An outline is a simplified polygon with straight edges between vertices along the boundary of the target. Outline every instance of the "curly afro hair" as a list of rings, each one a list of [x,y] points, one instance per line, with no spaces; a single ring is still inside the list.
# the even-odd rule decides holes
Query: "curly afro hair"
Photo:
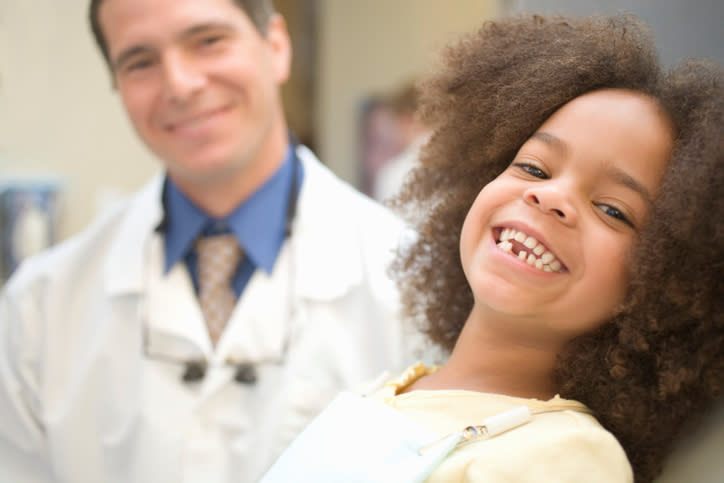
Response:
[[[556,374],[561,396],[586,403],[605,427],[617,436],[632,463],[637,481],[651,481],[660,471],[664,457],[683,426],[720,397],[724,378],[724,190],[724,92],[721,67],[701,61],[688,61],[666,73],[660,65],[651,30],[632,15],[598,18],[547,17],[534,15],[489,22],[444,50],[437,71],[421,84],[422,95],[421,116],[435,130],[394,205],[411,221],[419,235],[411,245],[401,249],[391,271],[400,287],[407,316],[419,324],[433,342],[451,351],[472,308],[473,298],[459,261],[459,238],[465,216],[480,190],[506,168],[522,145],[550,115],[569,101],[591,91],[614,88],[638,91],[656,100],[671,117],[676,133],[673,156],[646,225],[641,230],[630,258],[630,285],[622,311],[600,329],[571,341],[559,357]]]

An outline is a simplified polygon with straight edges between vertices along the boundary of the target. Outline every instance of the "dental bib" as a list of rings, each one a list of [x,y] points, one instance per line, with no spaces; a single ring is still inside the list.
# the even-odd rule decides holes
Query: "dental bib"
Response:
[[[521,406],[486,419],[481,426],[471,426],[442,438],[397,410],[379,401],[349,392],[342,392],[305,429],[290,445],[260,481],[264,483],[279,483],[292,481],[376,483],[384,482],[405,483],[422,483],[457,446],[482,438],[490,438],[528,422],[533,418],[528,407]]]

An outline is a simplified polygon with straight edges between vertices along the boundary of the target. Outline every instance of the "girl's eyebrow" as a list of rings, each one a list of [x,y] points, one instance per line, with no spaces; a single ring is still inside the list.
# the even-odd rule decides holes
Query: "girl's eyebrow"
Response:
[[[652,200],[651,195],[646,187],[630,175],[618,167],[610,163],[605,163],[605,176],[614,182],[631,190],[640,195],[647,204],[651,204]],[[565,141],[554,135],[546,132],[537,132],[532,135],[530,139],[540,140],[547,145],[561,152],[565,152],[569,149]]]
[[[552,147],[562,152],[567,152],[568,148],[567,144],[561,139],[549,133],[540,131],[533,134],[530,139],[535,139],[539,140]]]
[[[652,204],[652,199],[648,189],[639,182],[633,177],[613,164],[607,163],[606,162],[605,171],[606,176],[618,184],[628,188],[640,195],[647,204]]]

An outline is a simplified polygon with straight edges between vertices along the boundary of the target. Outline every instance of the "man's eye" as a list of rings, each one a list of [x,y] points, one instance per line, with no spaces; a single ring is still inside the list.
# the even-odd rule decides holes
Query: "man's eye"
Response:
[[[218,36],[209,36],[201,38],[199,42],[199,45],[203,47],[206,46],[210,46],[217,43],[218,42],[222,39],[222,37],[217,35]]]
[[[123,70],[128,72],[142,70],[148,68],[152,65],[152,61],[149,59],[140,59],[127,63]]]
[[[537,167],[533,165],[525,163],[515,163],[514,166],[518,167],[528,174],[541,179],[547,179],[548,177],[544,171]]]
[[[629,219],[622,211],[615,207],[610,205],[604,204],[598,204],[597,207],[606,214],[606,215],[621,221],[630,226],[634,227],[633,223]]]

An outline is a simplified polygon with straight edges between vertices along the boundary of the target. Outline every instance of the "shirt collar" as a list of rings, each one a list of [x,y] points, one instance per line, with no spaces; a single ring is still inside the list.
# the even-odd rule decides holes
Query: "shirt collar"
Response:
[[[246,255],[255,267],[260,267],[268,273],[272,271],[275,262],[285,238],[285,229],[291,183],[294,177],[295,163],[297,172],[296,181],[298,194],[303,178],[303,169],[294,152],[294,148],[291,144],[284,161],[277,172],[231,213],[227,217],[216,219],[206,214],[182,193],[170,178],[166,178],[164,191],[165,223],[163,227],[164,232],[165,256],[164,269],[166,273],[190,252],[196,238],[204,231],[218,231],[221,225],[236,236]]]

